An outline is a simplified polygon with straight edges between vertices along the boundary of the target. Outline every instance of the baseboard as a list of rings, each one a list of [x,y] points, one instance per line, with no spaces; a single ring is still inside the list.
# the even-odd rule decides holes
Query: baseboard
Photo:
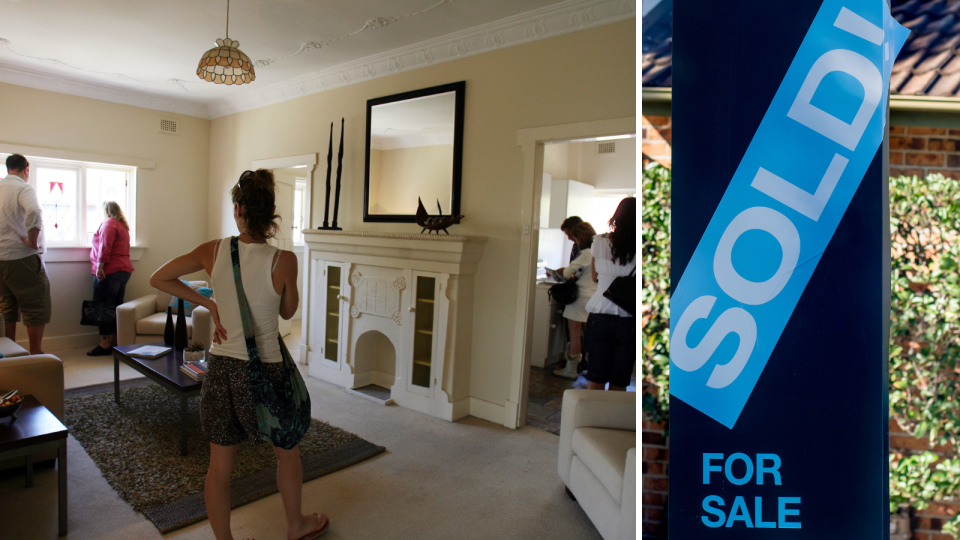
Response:
[[[475,398],[471,397],[469,407],[470,415],[475,417],[495,423],[499,425],[503,425],[505,410],[503,406]]]
[[[91,333],[61,336],[44,337],[42,343],[43,351],[49,353],[61,350],[78,348],[93,347],[99,343],[99,334],[96,332]],[[16,342],[20,346],[29,350],[29,339],[23,339]],[[18,334],[23,335],[19,331]]]

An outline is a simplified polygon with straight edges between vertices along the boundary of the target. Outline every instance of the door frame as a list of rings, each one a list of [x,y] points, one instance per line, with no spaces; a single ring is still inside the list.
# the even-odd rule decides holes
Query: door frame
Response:
[[[515,429],[525,424],[528,395],[536,271],[536,261],[540,224],[540,201],[542,186],[544,146],[549,143],[637,133],[636,116],[525,129],[518,130],[517,142],[522,152],[524,164],[521,186],[521,202],[520,269],[518,279],[516,313],[510,371],[510,384],[504,412],[504,426]]]
[[[255,160],[251,164],[251,170],[264,169],[278,169],[303,167],[307,178],[306,189],[304,195],[306,199],[304,214],[304,222],[307,228],[312,228],[312,197],[314,174],[318,161],[317,153]],[[309,251],[305,245],[302,254],[304,270],[302,278],[301,303],[301,333],[299,363],[308,364],[309,340],[309,277],[306,272],[309,267]]]

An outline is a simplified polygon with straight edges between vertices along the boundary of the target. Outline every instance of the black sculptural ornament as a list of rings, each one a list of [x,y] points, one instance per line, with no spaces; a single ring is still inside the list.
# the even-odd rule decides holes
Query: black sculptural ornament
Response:
[[[333,123],[331,123],[330,140],[328,148],[326,184],[325,205],[325,211],[323,225],[317,229],[324,230],[342,230],[338,225],[338,215],[341,186],[342,165],[344,149],[344,126],[345,118],[341,119],[341,137],[338,156],[338,163],[336,181],[333,220],[331,225],[328,221],[329,213],[329,206],[331,186],[332,152]]]
[[[173,345],[175,340],[175,333],[174,324],[172,316],[172,307],[167,305],[166,316],[166,321],[164,333],[164,343],[167,345]]]
[[[419,197],[418,200],[418,208],[415,216],[417,225],[423,227],[422,234],[426,231],[435,231],[438,235],[441,230],[445,233],[449,235],[447,228],[452,225],[459,224],[464,215],[450,216],[444,216],[439,201],[437,201],[439,214],[436,216],[430,216],[425,209]]]
[[[178,298],[178,314],[176,323],[175,338],[175,349],[179,351],[184,349],[188,344],[188,335],[184,302],[183,298]]]

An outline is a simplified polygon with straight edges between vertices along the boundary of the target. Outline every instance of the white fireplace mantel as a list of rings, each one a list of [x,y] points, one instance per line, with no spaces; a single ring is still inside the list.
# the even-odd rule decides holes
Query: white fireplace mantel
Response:
[[[346,231],[304,230],[305,245],[303,295],[304,309],[301,357],[308,362],[310,375],[351,389],[373,384],[390,389],[391,400],[399,405],[449,420],[458,420],[469,413],[470,359],[474,277],[487,237]]]

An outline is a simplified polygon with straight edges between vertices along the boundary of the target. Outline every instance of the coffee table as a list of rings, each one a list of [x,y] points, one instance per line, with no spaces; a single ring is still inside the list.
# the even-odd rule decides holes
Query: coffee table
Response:
[[[119,366],[121,362],[129,366],[180,397],[181,433],[181,455],[188,455],[187,443],[188,399],[201,394],[202,382],[196,381],[179,370],[183,363],[183,351],[178,351],[172,347],[170,352],[153,359],[131,357],[127,353],[145,345],[166,346],[163,342],[154,342],[113,347],[115,403],[120,403],[119,379]]]
[[[18,418],[12,424],[10,418],[0,419],[0,461],[20,457],[26,457],[26,487],[33,487],[33,453],[53,449],[57,449],[59,536],[67,535],[67,439],[68,429],[32,395],[25,395],[21,407],[16,414]]]

